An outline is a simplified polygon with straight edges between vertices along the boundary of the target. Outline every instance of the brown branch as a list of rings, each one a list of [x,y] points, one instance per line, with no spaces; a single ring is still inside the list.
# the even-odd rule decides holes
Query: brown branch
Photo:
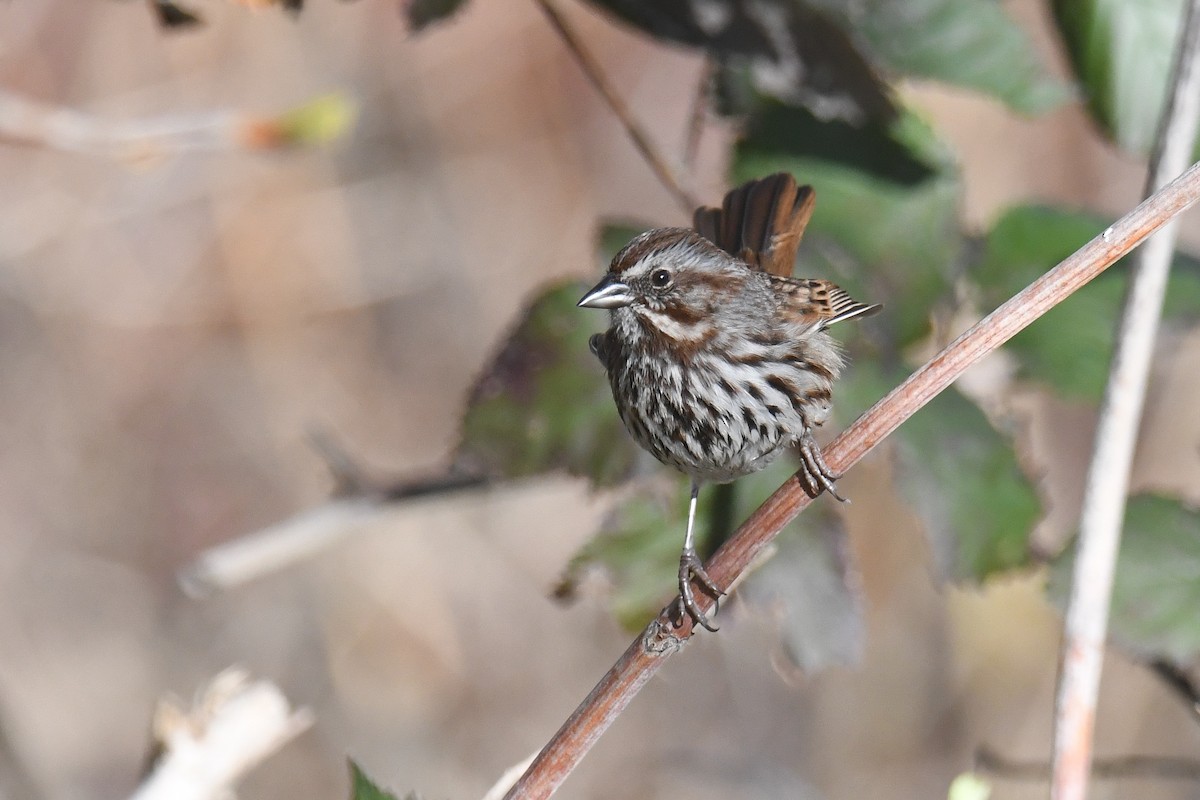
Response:
[[[624,128],[630,139],[664,186],[673,196],[689,219],[694,209],[700,205],[683,187],[674,171],[634,118],[629,108],[608,82],[600,64],[586,48],[551,0],[535,0],[568,48],[587,78],[603,97]]]
[[[1200,199],[1200,162],[959,337],[854,422],[824,451],[827,462],[835,472],[844,473],[966,370],[1095,277],[1176,215]],[[549,742],[505,798],[542,800],[551,796],[597,740],[672,653],[678,651],[694,632],[689,623],[673,628],[667,606],[635,640]],[[705,568],[719,586],[728,587],[811,500],[794,477],[774,492],[718,551]],[[713,602],[703,595],[698,602],[706,613]]]

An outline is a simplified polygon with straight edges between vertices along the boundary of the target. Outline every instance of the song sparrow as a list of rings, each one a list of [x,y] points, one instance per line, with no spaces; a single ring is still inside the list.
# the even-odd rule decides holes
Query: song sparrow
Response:
[[[788,447],[796,447],[802,465],[798,475],[808,493],[815,497],[824,489],[842,500],[812,432],[831,415],[831,388],[845,361],[825,329],[836,322],[875,313],[882,306],[861,304],[828,280],[790,278],[798,245],[813,209],[814,193],[810,186],[798,187],[791,175],[780,173],[744,185],[726,194],[722,209],[700,208],[694,216],[695,229],[661,227],[639,235],[616,255],[605,277],[579,300],[578,306],[611,310],[611,328],[591,338],[591,348],[606,369],[619,415],[632,437],[659,460],[688,474],[692,481],[687,530],[680,560],[678,620],[685,611],[696,623],[715,631],[696,603],[691,581],[716,600],[722,593],[706,573],[694,549],[694,522],[698,492],[704,482],[724,483],[764,468]]]

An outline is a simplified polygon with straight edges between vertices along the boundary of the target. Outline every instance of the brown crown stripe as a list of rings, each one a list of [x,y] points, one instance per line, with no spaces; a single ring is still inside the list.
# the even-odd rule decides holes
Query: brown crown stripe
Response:
[[[616,276],[620,276],[648,256],[677,245],[686,243],[689,247],[711,250],[715,254],[720,254],[720,249],[690,229],[684,228],[659,228],[636,238],[616,255],[610,267],[610,272]]]

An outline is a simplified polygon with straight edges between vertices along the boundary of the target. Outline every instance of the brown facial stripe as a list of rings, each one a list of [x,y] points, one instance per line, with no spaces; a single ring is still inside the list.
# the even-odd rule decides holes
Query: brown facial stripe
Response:
[[[707,310],[688,305],[674,300],[669,300],[662,312],[673,321],[682,326],[693,326],[707,320],[710,315]]]
[[[655,326],[652,320],[641,314],[634,314],[636,319],[646,336],[648,350],[659,353],[667,353],[672,360],[679,361],[686,368],[696,356],[717,334],[715,326],[710,325],[696,339],[680,340],[672,337]],[[671,316],[672,320],[683,324],[684,320]],[[696,322],[703,321],[704,316],[700,315]]]

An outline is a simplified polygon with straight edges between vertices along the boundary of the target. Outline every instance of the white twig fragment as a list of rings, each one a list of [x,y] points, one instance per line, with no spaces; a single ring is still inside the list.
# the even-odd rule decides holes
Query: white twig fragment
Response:
[[[378,499],[371,497],[355,497],[332,501],[244,537],[214,547],[204,552],[178,573],[178,582],[185,593],[193,597],[201,597],[237,586],[284,567],[320,551],[353,532],[359,526],[382,512]]]
[[[130,800],[221,800],[232,796],[233,786],[248,771],[311,726],[314,718],[306,709],[292,710],[282,692],[269,681],[251,682],[247,674],[237,669],[230,669],[217,676],[188,713],[174,699],[161,702],[155,714],[154,726],[156,741],[162,751],[150,775],[132,796]]]
[[[1170,265],[1178,234],[1178,223],[1172,220],[1136,254],[1094,442],[1081,515],[1079,542],[1065,624],[1061,677],[1056,706],[1052,792],[1054,800],[1084,800],[1092,756],[1093,730],[1114,573],[1133,455]],[[1188,0],[1173,73],[1147,184],[1147,197],[1162,188],[1190,165],[1200,110],[1200,0]]]
[[[526,758],[506,770],[481,800],[502,800],[515,783],[528,768],[538,754],[536,750]]]
[[[337,94],[315,98],[306,104],[276,116],[259,116],[232,110],[215,110],[202,113],[127,120],[112,120],[68,108],[44,104],[0,89],[0,138],[50,148],[103,156],[140,164],[151,163],[183,152],[273,149],[291,145],[326,141],[339,135],[350,123],[354,115],[352,103]]]

